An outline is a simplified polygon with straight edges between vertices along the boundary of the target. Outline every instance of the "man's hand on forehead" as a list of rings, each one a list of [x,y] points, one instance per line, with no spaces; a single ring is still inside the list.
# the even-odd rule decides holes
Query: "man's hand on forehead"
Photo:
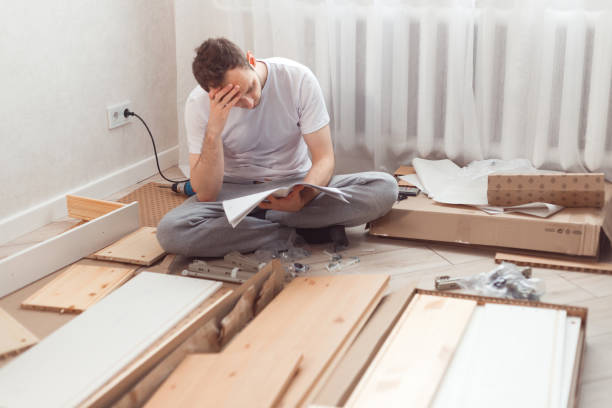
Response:
[[[230,110],[239,100],[241,96],[240,91],[240,87],[229,84],[222,88],[213,90],[209,93],[210,105],[210,115],[207,128],[216,134],[221,134],[228,116]]]

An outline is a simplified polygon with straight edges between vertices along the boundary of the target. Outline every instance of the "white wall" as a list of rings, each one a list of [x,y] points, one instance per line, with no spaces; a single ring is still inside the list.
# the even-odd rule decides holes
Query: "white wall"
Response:
[[[175,0],[176,53],[177,79],[177,102],[176,109],[178,113],[179,131],[179,140],[183,140],[179,154],[179,162],[183,171],[188,173],[188,156],[184,123],[184,108],[185,102],[190,92],[197,84],[193,76],[191,67],[196,48],[209,37],[217,37],[224,36],[231,39],[231,24],[241,24],[241,21],[232,21],[227,13],[216,7],[214,0],[203,1],[199,0]]]
[[[153,132],[166,166],[176,165],[177,121],[176,49],[173,1],[119,0],[10,1],[0,0],[0,174],[1,197],[0,206],[0,243],[47,223],[61,214],[65,206],[63,198],[66,193],[73,192],[102,197],[155,173],[150,138],[138,121],[113,130],[107,130],[106,106],[131,99],[133,109],[145,118]]]

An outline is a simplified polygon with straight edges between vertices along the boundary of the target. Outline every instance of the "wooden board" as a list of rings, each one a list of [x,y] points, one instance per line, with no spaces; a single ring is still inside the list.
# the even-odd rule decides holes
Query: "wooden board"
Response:
[[[264,353],[252,353],[247,351],[235,353],[227,352],[215,354],[194,354],[187,357],[164,383],[145,406],[149,408],[182,407],[223,407],[227,408],[258,407],[265,408],[274,406],[278,402],[297,372],[303,355],[295,351],[281,354],[272,352]]]
[[[22,302],[21,307],[27,309],[46,310],[73,313],[80,313],[110,293],[131,278],[138,267],[134,265],[130,265],[89,260],[82,260],[72,265],[50,282]]]
[[[280,355],[294,349],[304,354],[304,361],[295,379],[281,400],[280,405],[290,407],[301,405],[318,382],[320,376],[337,355],[338,351],[344,346],[348,336],[362,318],[365,323],[368,308],[372,312],[384,290],[388,281],[388,275],[336,275],[294,279],[226,348],[226,352],[237,352],[249,350],[254,353],[276,352]]]
[[[417,407],[427,407],[430,403],[469,321],[476,305],[475,301],[464,300],[422,295],[416,295],[411,302],[387,340],[366,372],[348,401],[347,406],[365,407],[390,406],[400,400],[404,406]]]
[[[43,242],[18,252],[0,260],[0,298],[54,272],[106,246],[138,228],[138,203],[134,202],[56,236]]]
[[[555,258],[551,258],[528,255],[513,254],[501,252],[495,254],[495,263],[507,262],[511,262],[518,265],[565,270],[608,274],[612,274],[612,263],[608,263],[585,260],[566,260]]]
[[[0,370],[0,406],[62,407],[79,405],[101,386],[200,304],[218,288],[220,284],[202,280],[155,273],[143,272],[138,275],[81,314],[48,336],[38,344],[10,362]]]
[[[0,309],[0,358],[16,354],[25,350],[38,342],[38,338],[3,309]]]
[[[386,296],[380,303],[366,324],[348,350],[314,400],[315,404],[337,406],[343,406],[360,379],[398,320],[413,296],[415,285],[410,285]]]
[[[70,217],[80,219],[86,221],[90,221],[124,206],[125,204],[114,202],[95,199],[71,195],[66,195],[66,199],[68,214]]]
[[[148,266],[151,265],[165,255],[165,251],[161,247],[156,237],[156,228],[152,227],[141,227],[141,228],[103,249],[89,256],[91,258],[95,259],[129,263]]]

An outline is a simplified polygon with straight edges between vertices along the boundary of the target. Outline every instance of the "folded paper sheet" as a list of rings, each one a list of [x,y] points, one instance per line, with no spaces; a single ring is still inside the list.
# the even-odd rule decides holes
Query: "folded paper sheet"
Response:
[[[292,190],[295,186],[300,185],[310,187],[332,197],[347,203],[350,195],[336,188],[330,187],[325,187],[304,183],[296,183],[283,187],[276,188],[245,196],[223,201],[223,207],[227,218],[232,227],[236,227],[249,213],[270,195],[277,197],[286,197]]]
[[[563,207],[557,205],[538,202],[509,207],[497,207],[488,205],[487,191],[488,185],[488,175],[496,173],[519,173],[524,174],[529,173],[540,174],[557,173],[549,171],[542,171],[533,167],[529,161],[524,159],[506,160],[485,160],[472,162],[467,166],[462,168],[449,160],[427,160],[415,158],[413,164],[417,174],[403,176],[399,178],[417,186],[432,199],[437,202],[447,204],[454,204],[473,205],[490,214],[495,214],[513,212],[518,212],[541,217],[547,217],[561,210]]]

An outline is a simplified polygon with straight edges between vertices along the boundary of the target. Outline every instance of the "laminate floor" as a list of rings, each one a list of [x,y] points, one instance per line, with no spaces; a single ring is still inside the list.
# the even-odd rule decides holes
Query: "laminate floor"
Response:
[[[466,276],[490,270],[495,267],[494,250],[479,248],[427,243],[370,236],[362,226],[346,229],[351,245],[342,253],[345,258],[357,256],[361,261],[336,273],[385,273],[391,275],[389,290],[397,289],[411,282],[416,282],[419,288],[434,289],[434,278],[439,275]],[[580,407],[609,407],[612,395],[612,275],[606,275],[539,268],[533,268],[533,276],[545,280],[546,292],[542,298],[544,302],[569,304],[588,308],[587,338],[580,396]],[[41,339],[75,316],[50,312],[20,309],[18,304],[56,276],[56,272],[0,300],[0,306],[14,317]],[[23,236],[0,247],[0,258],[4,257],[56,235],[73,226],[79,221],[68,218],[64,218]],[[329,274],[325,268],[330,258],[322,251],[329,250],[327,245],[310,246],[312,255],[299,261],[310,266],[309,274],[316,275]],[[163,182],[160,176],[156,175],[107,197],[108,200],[116,200],[150,181]],[[176,166],[164,172],[171,178],[182,178],[180,171]],[[612,256],[609,250],[603,257]],[[0,360],[1,367],[8,360]]]

